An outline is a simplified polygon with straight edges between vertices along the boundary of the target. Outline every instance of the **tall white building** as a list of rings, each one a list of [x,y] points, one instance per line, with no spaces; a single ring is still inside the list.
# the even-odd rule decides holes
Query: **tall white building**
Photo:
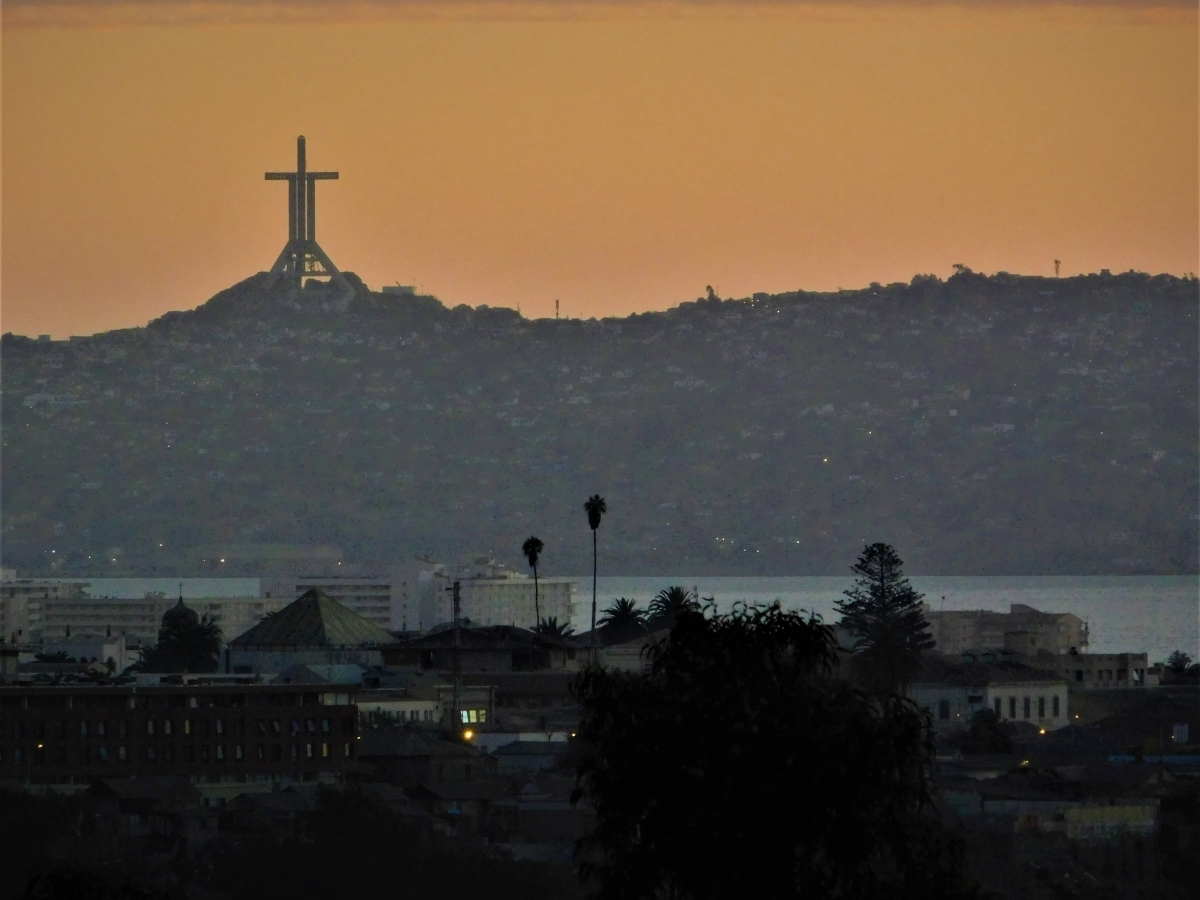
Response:
[[[4,569],[4,578],[0,582],[0,636],[16,645],[40,640],[47,609],[56,603],[73,601],[85,597],[86,584],[61,582],[56,580],[17,579],[12,569]]]
[[[536,627],[534,578],[522,573],[514,572],[490,557],[479,557],[471,565],[457,566],[435,565],[430,572],[422,572],[422,593],[419,619],[414,630],[428,630],[438,625],[453,621],[453,585],[456,580],[460,583],[460,616],[479,626],[508,625],[531,629]],[[576,581],[568,578],[554,577],[539,577],[537,584],[537,605],[542,621],[554,617],[559,624],[570,622],[574,613]]]

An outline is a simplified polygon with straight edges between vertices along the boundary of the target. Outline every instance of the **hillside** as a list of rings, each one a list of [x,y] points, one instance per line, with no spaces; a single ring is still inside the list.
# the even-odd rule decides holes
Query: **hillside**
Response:
[[[930,574],[1180,573],[1197,571],[1197,281],[1131,273],[1055,279],[961,273],[943,282],[934,278],[833,294],[793,293],[734,301],[703,299],[668,311],[607,320],[527,320],[507,309],[445,307],[433,298],[372,293],[362,286],[347,310],[334,309],[319,288],[290,303],[253,276],[190,312],[168,314],[146,326],[57,343],[3,336],[3,562],[27,574],[260,574],[297,567],[297,547],[327,546],[325,563],[384,563],[424,552],[446,559],[490,549],[515,566],[523,538],[534,532],[545,540],[544,573],[588,571],[592,545],[581,503],[598,491],[610,506],[600,531],[601,567],[606,574],[842,574],[868,539],[893,542],[914,572]]]

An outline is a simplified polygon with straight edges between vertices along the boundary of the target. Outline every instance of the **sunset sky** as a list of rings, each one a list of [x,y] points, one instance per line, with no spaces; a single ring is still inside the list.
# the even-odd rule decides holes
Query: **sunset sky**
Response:
[[[65,3],[10,0],[3,9],[3,331],[62,337],[142,324],[168,310],[188,308],[272,263],[286,239],[286,187],[263,179],[264,170],[293,169],[296,135],[307,135],[310,166],[342,173],[318,188],[318,240],[338,265],[370,284],[414,283],[449,304],[519,306],[526,316],[564,315],[589,317],[668,308],[713,286],[723,296],[886,283],[964,263],[978,271],[1051,274],[1057,257],[1065,274],[1104,269],[1181,273],[1198,270],[1198,20],[1192,4],[857,3],[853,4],[642,3],[592,4],[460,3]]]

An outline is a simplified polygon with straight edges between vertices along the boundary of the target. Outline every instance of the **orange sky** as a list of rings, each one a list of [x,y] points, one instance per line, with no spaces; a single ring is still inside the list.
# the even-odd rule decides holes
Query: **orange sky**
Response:
[[[342,172],[318,187],[319,240],[339,267],[356,272],[372,286],[413,281],[448,304],[520,306],[525,315],[552,315],[556,296],[571,317],[667,308],[714,285],[723,296],[907,280],[917,271],[947,275],[956,261],[978,270],[1050,274],[1058,257],[1066,274],[1098,270],[1196,271],[1198,235],[1197,18],[1191,7],[1134,13],[1124,7],[867,5],[855,7],[608,6],[562,14],[549,7],[414,7],[403,13],[323,16],[318,22],[220,22],[223,13],[152,25],[59,16],[62,24],[37,23],[28,3],[8,4],[3,35],[3,331],[61,336],[140,324],[170,309],[188,308],[273,261],[287,236],[285,187],[262,179],[265,169],[293,169],[295,135],[308,136],[310,166]]]

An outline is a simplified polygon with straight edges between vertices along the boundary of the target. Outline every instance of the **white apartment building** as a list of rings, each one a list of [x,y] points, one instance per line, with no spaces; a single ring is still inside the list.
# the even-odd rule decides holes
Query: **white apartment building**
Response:
[[[47,607],[55,603],[72,601],[84,597],[86,584],[61,582],[56,580],[18,579],[13,569],[5,569],[0,584],[0,637],[14,645],[40,641]]]
[[[148,593],[140,598],[91,597],[85,592],[88,585],[74,582],[16,580],[0,583],[0,634],[13,643],[40,646],[75,638],[124,636],[130,645],[156,642],[163,614],[178,601],[161,592]],[[248,630],[270,613],[279,611],[288,601],[283,599],[214,597],[185,599],[185,603],[201,617],[207,616],[221,628],[223,642],[227,642]]]
[[[910,697],[920,707],[930,711],[936,731],[952,731],[967,728],[974,714],[983,709],[991,709],[1001,721],[1026,722],[1048,732],[1069,725],[1069,694],[1067,681],[1047,672],[982,665],[964,668],[957,676],[918,681],[910,687]]]
[[[430,573],[421,573],[423,593],[416,630],[428,630],[437,625],[453,621],[453,585],[456,580],[460,583],[460,616],[477,626],[508,625],[530,629],[536,627],[534,578],[515,572],[490,557],[480,557],[469,565],[459,566],[436,565]],[[568,578],[554,577],[539,577],[537,587],[537,606],[543,620],[555,618],[559,624],[570,622],[574,614],[576,581]]]

